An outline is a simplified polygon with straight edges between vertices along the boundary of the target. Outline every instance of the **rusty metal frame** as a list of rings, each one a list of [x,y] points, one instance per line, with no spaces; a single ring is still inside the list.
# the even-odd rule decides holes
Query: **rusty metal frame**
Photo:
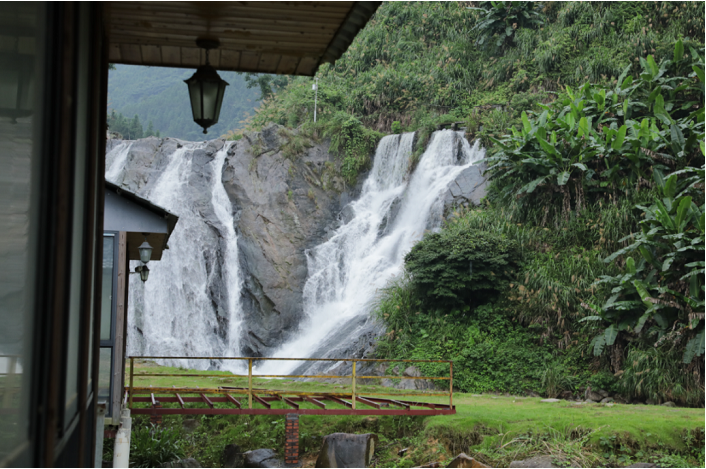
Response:
[[[128,406],[133,414],[162,415],[216,415],[220,414],[251,415],[273,414],[278,415],[292,414],[307,415],[440,415],[456,414],[456,410],[453,404],[453,361],[441,360],[333,359],[230,357],[179,357],[131,356],[129,382],[125,389]],[[143,387],[134,385],[134,377],[218,377],[217,375],[201,373],[135,373],[135,359],[145,360],[176,359],[200,360],[248,360],[248,375],[231,374],[227,377],[248,378],[248,388],[224,386],[204,388],[198,387]],[[352,375],[253,375],[253,361],[307,361],[352,362]],[[356,362],[415,363],[449,363],[449,377],[431,376],[356,376]],[[254,388],[252,384],[252,378],[322,378],[351,379],[351,392],[315,392]],[[377,392],[360,395],[356,389],[356,379],[383,379],[401,379],[449,380],[449,392],[409,392],[405,393]],[[397,396],[423,396],[427,397],[448,396],[449,403],[445,404],[400,400]],[[272,408],[271,402],[283,402],[286,408]],[[160,407],[161,403],[176,403],[179,407],[170,408]],[[147,404],[151,407],[135,407],[133,403]],[[313,405],[318,408],[301,408],[304,403]],[[345,408],[330,408],[327,403],[336,404]],[[187,404],[200,404],[200,407],[187,407]],[[247,405],[243,402],[242,397],[247,397]]]

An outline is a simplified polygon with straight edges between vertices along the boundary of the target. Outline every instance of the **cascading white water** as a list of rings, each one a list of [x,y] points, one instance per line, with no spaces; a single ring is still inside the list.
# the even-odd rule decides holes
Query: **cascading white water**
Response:
[[[222,170],[231,142],[226,142],[208,165],[198,166],[194,161],[194,153],[205,148],[209,142],[199,143],[186,143],[169,156],[168,164],[155,183],[142,189],[139,195],[179,216],[179,220],[169,240],[169,248],[163,252],[161,261],[149,262],[150,274],[148,281],[142,284],[137,277],[131,277],[128,310],[128,354],[159,356],[238,356],[241,314],[239,298],[241,285],[233,210],[222,183]],[[130,145],[118,145],[106,178],[117,182],[125,166]],[[202,360],[181,360],[177,362],[168,361],[164,364],[202,369],[212,366],[218,366],[230,369],[230,364],[208,363]],[[194,178],[202,178],[205,169],[210,173],[210,201],[201,194],[195,194]],[[209,220],[204,217],[204,202],[212,205],[214,216]],[[131,264],[131,270],[140,263],[134,260]]]
[[[217,180],[213,185],[212,196],[212,201],[215,213],[225,229],[225,251],[222,271],[223,271],[228,295],[227,302],[229,313],[228,329],[226,347],[224,356],[231,357],[240,356],[240,341],[242,322],[242,311],[239,297],[242,286],[242,281],[239,269],[237,238],[232,204],[222,183],[221,177],[228,149],[230,145],[226,144],[222,150],[218,152],[212,164]],[[230,360],[223,363],[222,368],[232,371],[241,371],[245,368],[243,362]]]
[[[306,317],[294,339],[275,352],[275,357],[304,357],[319,356],[329,347],[356,336],[355,331],[345,326],[357,317],[368,316],[377,291],[402,272],[405,255],[427,230],[439,229],[442,219],[443,205],[442,196],[447,187],[467,167],[483,158],[484,152],[477,143],[472,149],[461,132],[446,130],[434,133],[429,144],[411,178],[406,177],[414,137],[413,133],[385,137],[381,141],[376,152],[373,169],[364,184],[360,199],[350,204],[354,215],[349,222],[340,227],[330,239],[307,253],[309,276],[304,288],[304,309]],[[258,369],[260,373],[285,374],[302,364],[292,361],[276,362],[270,361],[262,364]]]

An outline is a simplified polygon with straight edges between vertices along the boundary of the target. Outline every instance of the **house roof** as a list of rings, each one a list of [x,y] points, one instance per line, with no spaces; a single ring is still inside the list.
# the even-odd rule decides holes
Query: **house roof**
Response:
[[[112,183],[106,181],[104,225],[104,231],[122,231],[127,233],[128,259],[133,260],[139,260],[138,246],[146,239],[153,248],[152,260],[161,260],[163,249],[168,249],[168,240],[178,220],[177,216],[163,208],[153,204],[147,200]]]
[[[365,25],[382,2],[318,2],[302,1],[266,2],[194,2],[151,2],[128,1],[124,2],[107,2],[105,10],[109,49],[109,62],[114,63],[171,67],[196,68],[205,63],[205,51],[196,46],[196,39],[200,37],[218,38],[221,47],[209,53],[210,63],[219,70],[313,76],[320,64],[337,60],[347,49],[356,35]]]

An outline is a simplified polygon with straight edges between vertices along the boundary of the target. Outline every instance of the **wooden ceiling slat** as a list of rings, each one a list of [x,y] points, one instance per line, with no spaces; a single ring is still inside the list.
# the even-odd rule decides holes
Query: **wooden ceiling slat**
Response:
[[[201,56],[202,50],[194,46],[190,47],[181,47],[181,63],[185,66],[191,65],[194,68],[198,67],[198,65],[202,64],[202,60]]]
[[[276,54],[261,53],[258,63],[258,69],[260,69],[265,73],[275,73],[278,65],[282,55]]]
[[[264,20],[268,19],[287,22],[322,23],[331,23],[340,25],[341,21],[345,18],[345,14],[337,15],[323,15],[315,13],[301,12],[293,13],[281,12],[275,8],[271,10],[265,10],[261,12],[249,12],[245,11],[232,14],[240,20]],[[151,12],[141,11],[136,12],[129,10],[114,10],[113,14],[115,18],[129,18],[142,21],[147,25],[156,19],[179,22],[188,22],[191,24],[199,24],[204,26],[217,24],[227,17],[221,14],[216,15],[211,18],[195,15],[188,12],[174,12],[172,13],[160,11]]]
[[[140,46],[136,44],[130,44],[120,43],[120,54],[123,59],[130,62],[134,63],[138,63],[142,62]]]
[[[251,70],[257,70],[259,54],[253,52],[249,52],[243,51],[241,54],[241,65],[244,69]]]
[[[300,62],[297,68],[296,73],[300,75],[313,75],[314,71],[315,71],[319,61],[315,58],[309,57],[304,57]]]
[[[284,53],[298,56],[313,53],[323,53],[322,48],[310,43],[298,43],[282,41],[236,40],[228,38],[224,38],[221,42],[219,49],[259,51],[271,53]],[[182,37],[161,35],[157,37],[112,36],[113,41],[119,44],[150,45],[157,45],[161,44],[173,46],[186,47],[196,47],[195,41]]]
[[[180,48],[175,46],[169,46],[163,45],[161,47],[162,57],[162,61],[164,64],[177,65],[181,65],[181,61]]]
[[[300,59],[296,57],[288,56],[282,56],[281,60],[275,73],[282,74],[295,74]]]
[[[327,2],[328,5],[320,4],[315,6],[300,2],[287,3],[283,2],[255,2],[251,3],[235,2],[220,2],[214,7],[208,8],[206,2],[181,2],[171,5],[167,2],[131,2],[112,2],[112,12],[127,11],[137,14],[145,13],[150,14],[173,13],[190,15],[199,18],[215,18],[233,15],[240,16],[244,14],[257,14],[263,18],[273,11],[300,16],[310,16],[333,17],[341,19],[347,15],[354,2]]]
[[[162,63],[163,61],[160,50],[159,46],[153,45],[141,45],[140,47],[143,60],[154,63]]]
[[[120,51],[120,48],[119,44],[114,43],[110,43],[109,46],[108,56],[111,63],[118,62],[120,62],[122,58]]]
[[[231,29],[260,30],[272,32],[316,32],[333,34],[339,29],[335,25],[314,21],[309,18],[299,21],[292,21],[257,18],[228,18],[211,22],[187,20],[186,18],[182,20],[176,18],[171,19],[163,15],[159,15],[159,22],[136,19],[134,15],[125,14],[115,16],[111,18],[113,28],[125,25],[136,26],[144,29],[148,23],[153,30],[161,24],[173,27],[180,25],[189,25],[195,27],[205,28],[207,24],[211,31],[219,29]],[[276,25],[276,31],[273,30]]]
[[[278,31],[269,33],[265,31],[247,31],[227,30],[213,30],[212,34],[218,37],[222,41],[229,39],[247,40],[251,39],[263,41],[291,41],[297,43],[312,43],[322,45],[326,44],[333,38],[333,34],[319,34],[284,32]],[[183,37],[191,35],[194,39],[200,35],[200,29],[195,27],[166,27],[144,32],[139,26],[120,25],[113,28],[111,36],[114,37],[130,35],[151,37],[172,36],[176,36]]]
[[[225,49],[221,50],[221,58],[220,69],[237,69],[240,65],[241,52]]]

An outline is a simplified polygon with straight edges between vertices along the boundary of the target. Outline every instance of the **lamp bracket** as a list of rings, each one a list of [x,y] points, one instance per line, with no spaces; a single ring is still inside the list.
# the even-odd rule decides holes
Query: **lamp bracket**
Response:
[[[200,37],[196,39],[196,43],[197,47],[202,48],[208,50],[212,49],[216,49],[220,46],[220,42],[217,38],[211,37]]]

